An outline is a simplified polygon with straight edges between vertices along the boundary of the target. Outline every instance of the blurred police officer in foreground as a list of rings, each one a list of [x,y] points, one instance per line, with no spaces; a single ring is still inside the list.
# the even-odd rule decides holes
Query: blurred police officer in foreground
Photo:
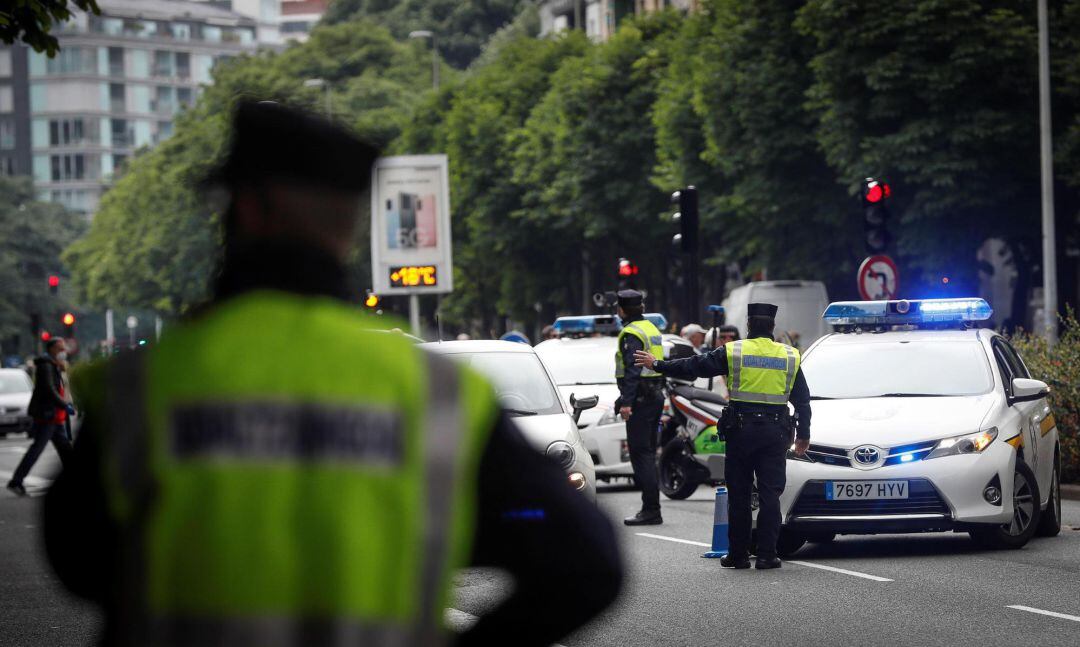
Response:
[[[376,151],[327,121],[271,103],[244,103],[237,111],[231,153],[217,176],[229,193],[223,265],[212,305],[166,332],[158,346],[89,367],[75,377],[87,416],[72,459],[46,500],[46,545],[53,565],[67,587],[105,607],[107,645],[438,645],[449,641],[442,626],[454,569],[471,563],[503,567],[517,580],[514,593],[460,638],[460,644],[547,645],[583,624],[615,598],[622,574],[612,528],[592,504],[572,490],[559,468],[529,447],[497,408],[492,390],[476,374],[419,350],[404,336],[369,331],[379,325],[348,304],[344,264]],[[565,594],[568,581],[589,583]]]
[[[636,514],[623,520],[626,525],[656,525],[662,523],[656,467],[656,452],[657,432],[664,401],[662,375],[648,368],[635,364],[634,356],[637,351],[655,359],[663,359],[662,338],[661,332],[643,316],[643,294],[634,290],[623,290],[618,293],[618,313],[623,325],[617,343],[615,374],[620,395],[616,403],[621,416],[626,422],[628,447],[635,480],[642,492],[642,509]]]
[[[720,423],[727,440],[725,478],[729,493],[729,555],[720,560],[724,567],[748,568],[752,527],[751,500],[754,478],[756,474],[760,505],[757,521],[758,535],[756,569],[779,568],[781,564],[775,553],[781,522],[779,498],[786,484],[786,453],[793,443],[792,433],[797,424],[793,450],[801,457],[809,446],[810,430],[810,393],[800,368],[800,353],[795,349],[772,339],[778,307],[770,304],[749,304],[748,309],[748,339],[731,342],[709,353],[681,360],[658,361],[649,353],[635,352],[635,363],[664,375],[684,379],[727,375],[731,406],[726,407]],[[789,416],[788,401],[794,405],[796,417],[794,423]]]

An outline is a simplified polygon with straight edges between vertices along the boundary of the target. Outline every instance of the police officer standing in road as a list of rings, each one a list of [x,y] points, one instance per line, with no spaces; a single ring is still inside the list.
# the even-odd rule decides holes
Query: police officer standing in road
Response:
[[[635,353],[641,353],[655,360],[663,359],[662,333],[643,316],[643,294],[634,290],[623,290],[618,293],[618,313],[623,325],[618,338],[615,362],[615,375],[620,394],[616,404],[623,419],[626,423],[628,447],[635,480],[642,492],[642,509],[634,515],[623,520],[626,525],[656,525],[662,523],[656,465],[656,447],[659,422],[663,407],[663,376],[650,368],[635,364]]]
[[[45,536],[49,559],[67,587],[105,608],[105,645],[390,645],[406,647],[448,644],[444,621],[455,569],[470,563],[504,569],[515,581],[514,592],[462,634],[456,644],[548,645],[583,624],[616,597],[621,573],[613,529],[593,504],[573,491],[560,467],[530,447],[497,406],[494,391],[476,372],[420,349],[402,335],[379,333],[380,324],[351,305],[345,267],[376,152],[342,127],[310,114],[271,103],[244,103],[237,110],[231,152],[216,176],[228,193],[224,261],[212,304],[166,330],[159,343],[85,368],[73,376],[86,416],[74,453],[45,501]],[[567,581],[589,582],[565,596]]]
[[[658,361],[649,353],[635,352],[635,363],[662,375],[685,379],[728,375],[730,402],[720,423],[727,440],[725,478],[729,493],[729,554],[720,560],[723,567],[749,568],[749,550],[752,533],[751,496],[756,474],[760,505],[758,516],[758,541],[756,569],[780,568],[781,563],[777,555],[777,542],[782,521],[779,500],[786,483],[786,453],[793,443],[792,433],[795,426],[794,450],[797,455],[804,455],[809,445],[811,411],[809,390],[800,368],[799,350],[772,340],[777,305],[755,303],[748,306],[748,339],[729,343],[709,353],[681,360]],[[795,421],[789,417],[788,402],[794,405]]]

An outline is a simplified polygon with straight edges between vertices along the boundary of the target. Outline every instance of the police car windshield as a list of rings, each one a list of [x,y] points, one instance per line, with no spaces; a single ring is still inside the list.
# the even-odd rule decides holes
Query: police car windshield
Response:
[[[615,339],[611,338],[611,344],[581,343],[566,340],[545,343],[537,347],[537,352],[552,374],[557,384],[561,386],[584,384],[615,384],[614,369]]]
[[[32,385],[27,375],[21,372],[0,373],[0,394],[26,393],[32,391]]]
[[[488,378],[495,388],[500,405],[508,410],[511,415],[542,415],[564,413],[555,389],[538,358],[530,353],[514,353],[490,352],[466,354],[469,365]]]
[[[901,341],[869,341],[865,343],[845,343],[823,344],[809,353],[803,365],[806,379],[812,396],[818,399],[841,399],[883,397],[933,397],[978,395],[991,391],[993,383],[988,360],[981,344],[977,342],[949,340],[907,340]]]

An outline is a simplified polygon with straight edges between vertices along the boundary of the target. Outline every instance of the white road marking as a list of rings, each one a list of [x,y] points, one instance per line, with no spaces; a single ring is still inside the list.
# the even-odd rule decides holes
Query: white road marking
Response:
[[[1028,612],[1076,622],[1080,622],[1080,616],[1072,615],[1049,611],[1021,605],[1007,605],[1007,608],[1024,611]]]
[[[639,536],[685,544],[710,548],[710,544],[701,542],[693,541],[677,538],[646,533],[635,533]]]
[[[796,560],[786,560],[785,563],[794,564],[843,574],[880,582],[891,582],[895,580],[878,576],[840,568]]]
[[[881,582],[891,582],[895,580],[878,576],[845,569],[802,561],[792,560],[785,560],[785,563],[799,565],[838,573]],[[709,548],[711,545],[706,543],[659,535],[648,533],[636,533],[638,536]]]
[[[463,632],[477,622],[478,617],[463,611],[453,608],[446,608],[444,614],[445,624],[456,632]],[[565,647],[559,644],[555,644],[550,647]]]

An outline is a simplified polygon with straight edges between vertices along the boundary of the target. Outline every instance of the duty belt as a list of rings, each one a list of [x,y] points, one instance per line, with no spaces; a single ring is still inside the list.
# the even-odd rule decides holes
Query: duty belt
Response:
[[[741,412],[736,414],[739,423],[749,420],[760,421],[770,421],[780,423],[787,423],[789,418],[788,413],[754,412]]]

